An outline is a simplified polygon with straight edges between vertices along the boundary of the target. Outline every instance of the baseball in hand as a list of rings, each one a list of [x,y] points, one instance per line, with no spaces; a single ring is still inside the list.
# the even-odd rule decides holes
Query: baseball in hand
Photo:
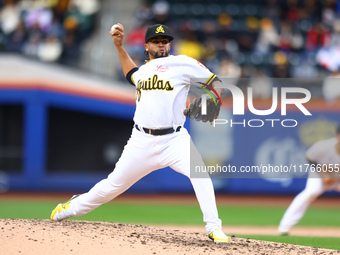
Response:
[[[119,30],[119,26],[116,24],[117,25],[113,25],[111,28],[111,33],[114,35],[119,35],[118,30],[119,32],[118,28]]]

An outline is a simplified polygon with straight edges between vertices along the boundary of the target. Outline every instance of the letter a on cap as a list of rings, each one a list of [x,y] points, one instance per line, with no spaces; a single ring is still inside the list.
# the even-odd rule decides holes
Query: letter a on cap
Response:
[[[165,33],[164,29],[161,24],[158,28],[157,26],[155,33],[158,33],[156,34],[161,33]]]

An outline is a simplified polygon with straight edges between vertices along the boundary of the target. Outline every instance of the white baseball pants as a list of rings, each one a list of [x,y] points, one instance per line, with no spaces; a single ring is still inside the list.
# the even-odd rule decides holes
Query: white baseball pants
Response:
[[[123,152],[112,173],[105,179],[96,184],[90,191],[81,195],[72,201],[69,209],[70,213],[70,217],[83,215],[91,211],[101,205],[110,201],[125,191],[141,178],[155,170],[169,166],[176,171],[188,177],[189,177],[193,187],[203,215],[203,220],[206,224],[206,229],[208,233],[221,228],[221,221],[218,216],[215,199],[214,189],[210,178],[190,178],[190,162],[190,150],[198,150],[192,144],[191,138],[186,129],[182,128],[179,132],[175,132],[167,135],[155,136],[144,133],[133,128],[132,134],[127,144],[124,148]],[[195,157],[195,165],[204,165],[203,161],[201,157]]]

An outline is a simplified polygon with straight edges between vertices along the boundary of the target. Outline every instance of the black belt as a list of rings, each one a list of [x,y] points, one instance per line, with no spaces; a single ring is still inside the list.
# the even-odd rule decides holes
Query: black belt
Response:
[[[176,129],[176,130],[173,128],[158,129],[154,129],[142,128],[143,129],[145,133],[150,134],[156,136],[170,134],[174,132],[176,132],[180,131],[181,127],[182,126],[178,126]],[[139,131],[141,131],[141,128],[136,125],[135,123],[134,127]]]

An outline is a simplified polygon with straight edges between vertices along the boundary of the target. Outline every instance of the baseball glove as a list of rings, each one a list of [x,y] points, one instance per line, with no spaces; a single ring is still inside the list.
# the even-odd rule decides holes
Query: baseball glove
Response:
[[[201,96],[190,103],[190,105],[184,110],[183,114],[187,117],[194,120],[199,121],[207,122],[208,121],[212,123],[218,116],[220,111],[221,106],[220,102],[216,97],[215,101],[211,98],[207,98],[207,106],[206,115],[202,115],[201,104],[202,99]]]

